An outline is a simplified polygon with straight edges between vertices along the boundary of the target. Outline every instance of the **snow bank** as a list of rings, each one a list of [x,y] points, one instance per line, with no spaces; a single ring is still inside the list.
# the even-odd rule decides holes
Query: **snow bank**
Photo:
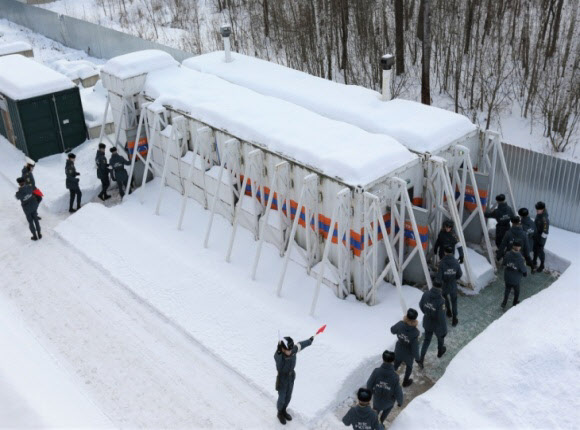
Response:
[[[80,89],[80,94],[86,123],[88,128],[90,128],[101,125],[106,105],[107,97],[107,93],[103,86],[101,81],[98,81],[93,88]],[[112,123],[113,121],[112,109],[109,109],[107,116],[107,123]]]
[[[44,196],[40,206],[53,213],[60,213],[67,212],[69,207],[69,192],[65,186],[65,165],[68,155],[63,153],[54,155],[40,159],[36,164],[33,173],[35,178],[36,186],[43,192]],[[98,139],[94,139],[84,143],[72,151],[76,156],[75,166],[80,174],[80,186],[82,193],[82,204],[94,199],[100,191],[101,184],[96,175],[96,169],[94,159],[98,146]],[[0,174],[16,186],[16,178],[21,177],[21,171],[26,163],[24,154],[10,143],[2,136],[0,136]]]
[[[2,56],[19,53],[19,52],[28,51],[32,50],[32,46],[29,43],[21,41],[16,42],[8,43],[0,45],[0,56]]]
[[[152,71],[177,65],[178,63],[171,55],[165,52],[157,50],[142,50],[119,56],[107,61],[101,70],[104,72],[117,77],[121,79],[125,79],[145,74]]]
[[[492,282],[495,277],[495,274],[492,266],[486,258],[472,249],[468,247],[466,252],[467,252],[472,272],[473,289],[462,288],[462,291],[468,294],[476,294]],[[463,263],[461,266],[463,275],[460,281],[467,282],[467,272]],[[458,254],[456,251],[456,256],[458,259]]]
[[[444,375],[431,390],[413,400],[394,422],[391,429],[424,428],[505,428],[565,429],[576,428],[580,419],[580,411],[577,400],[580,396],[580,387],[577,382],[580,369],[580,343],[577,336],[580,326],[578,279],[580,275],[580,257],[579,253],[580,235],[566,232],[565,239],[570,245],[562,244],[551,229],[550,237],[552,248],[567,252],[563,257],[571,257],[573,263],[565,273],[550,287],[524,301],[493,323],[462,350],[453,359]]]
[[[148,75],[144,91],[146,95],[155,99],[157,105],[168,105],[190,114],[195,118],[244,140],[266,147],[313,169],[352,185],[364,185],[414,161],[418,158],[395,140],[386,136],[369,133],[348,124],[328,119],[298,106],[278,99],[261,95],[238,85],[234,85],[214,76],[181,67],[177,67],[152,72]]]
[[[36,340],[25,325],[16,308],[15,308],[0,295],[0,343],[2,350],[0,357],[0,405],[0,423],[3,428],[57,428],[72,427],[111,428],[112,424],[62,368],[58,367],[50,353]]]
[[[72,88],[76,85],[65,76],[35,61],[20,55],[9,55],[0,58],[0,92],[14,100],[22,100],[46,94],[48,94]]]
[[[392,137],[411,150],[418,152],[434,152],[476,130],[476,126],[463,116],[449,111],[411,101],[397,99],[387,102],[380,101],[380,93],[358,86],[344,85],[311,75],[270,62],[232,52],[233,61],[225,64],[223,51],[219,51],[190,58],[183,62],[183,66],[196,70],[213,74],[233,83],[246,87],[263,94],[280,98],[304,107],[327,117],[355,125],[369,132],[384,134]]]
[[[298,340],[309,338],[323,323],[328,325],[326,332],[317,337],[313,345],[299,354],[295,390],[290,409],[307,421],[317,420],[351,394],[370,373],[385,348],[394,346],[395,338],[388,331],[391,325],[400,319],[402,314],[395,288],[385,284],[378,291],[379,305],[370,307],[355,301],[352,296],[345,300],[337,299],[329,288],[322,287],[315,319],[308,315],[317,280],[308,276],[303,267],[290,262],[281,299],[276,296],[276,285],[283,261],[274,247],[265,242],[256,281],[251,281],[250,272],[257,244],[248,230],[238,229],[230,265],[223,260],[232,226],[223,217],[216,217],[208,250],[201,243],[210,214],[199,205],[190,201],[184,224],[184,231],[177,231],[176,224],[181,195],[170,188],[166,188],[160,217],[154,215],[159,179],[146,185],[146,205],[140,205],[134,193],[120,205],[109,209],[99,204],[88,205],[59,225],[56,230],[61,237],[184,330],[222,361],[275,401],[274,383],[276,374],[273,356],[279,331]],[[404,287],[403,291],[408,304],[416,307],[421,294],[416,288]]]

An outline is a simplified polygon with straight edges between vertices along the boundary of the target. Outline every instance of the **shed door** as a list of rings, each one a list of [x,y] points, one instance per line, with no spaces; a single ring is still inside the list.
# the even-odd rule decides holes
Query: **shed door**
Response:
[[[54,94],[54,101],[57,117],[59,121],[63,144],[66,151],[76,147],[85,141],[87,136],[84,114],[80,98],[79,89],[75,88]]]
[[[26,137],[26,144],[28,151],[28,156],[35,160],[54,154],[62,152],[64,149],[62,145],[53,106],[52,96],[41,97],[17,102],[19,109],[21,125]]]

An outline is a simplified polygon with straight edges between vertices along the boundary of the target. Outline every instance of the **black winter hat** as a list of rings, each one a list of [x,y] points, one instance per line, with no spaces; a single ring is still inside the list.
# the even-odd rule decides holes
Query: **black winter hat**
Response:
[[[288,336],[289,337],[284,337],[281,341],[283,348],[287,350],[292,350],[294,346],[294,342],[292,338]]]
[[[370,402],[372,398],[372,391],[366,388],[360,388],[357,393],[357,397],[359,401],[359,402],[368,403]]]
[[[512,247],[521,247],[522,245],[522,243],[520,241],[516,240],[512,243]]]
[[[68,156],[69,159],[75,159],[76,157],[77,156],[73,153],[69,153]]]
[[[521,217],[525,217],[529,215],[529,210],[526,208],[520,208],[518,212],[519,216]]]
[[[451,246],[448,245],[444,247],[444,250],[443,248],[445,254],[453,254],[454,252],[454,248]]]
[[[500,194],[498,195],[497,195],[495,199],[496,199],[496,201],[500,202],[504,202],[506,199],[504,194]]]
[[[390,363],[394,361],[395,360],[395,356],[394,352],[387,350],[385,350],[382,355],[382,358],[384,362]]]
[[[21,177],[17,178],[16,180],[18,184],[22,184],[26,182],[25,178]]]
[[[546,206],[544,202],[540,201],[538,201],[535,206],[535,207],[537,210],[541,210],[545,209]]]
[[[114,147],[111,147],[110,150],[111,153],[113,153],[117,151],[118,150]]]
[[[451,220],[445,220],[443,224],[443,227],[446,227],[453,228],[454,224],[455,223]]]
[[[418,313],[415,309],[411,308],[409,308],[406,315],[408,319],[412,320],[416,320],[417,316],[418,318]]]
[[[99,143],[98,147],[100,148],[98,149],[102,149],[106,148],[106,145],[103,143]]]
[[[521,222],[521,218],[519,216],[515,216],[511,218],[511,223],[514,224],[519,225]]]

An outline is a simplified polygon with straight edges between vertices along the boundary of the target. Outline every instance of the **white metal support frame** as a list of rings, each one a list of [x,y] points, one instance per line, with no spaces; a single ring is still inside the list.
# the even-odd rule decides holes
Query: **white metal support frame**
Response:
[[[290,256],[291,256],[292,250],[295,245],[295,237],[302,209],[305,205],[305,196],[315,190],[316,192],[318,185],[318,175],[311,173],[304,177],[301,190],[299,196],[296,213],[292,226],[291,232],[288,238],[286,250],[282,269],[277,286],[277,295],[281,297],[281,292]],[[287,204],[287,213],[291,214],[291,209],[289,204]]]
[[[465,239],[462,228],[458,227],[463,225],[460,220],[455,198],[455,194],[451,184],[450,175],[448,170],[446,161],[442,158],[437,156],[431,156],[428,158],[427,199],[427,207],[431,209],[429,219],[429,227],[430,231],[435,233],[440,231],[444,216],[452,220],[457,227],[456,230],[460,244],[464,250],[464,264],[466,271],[468,286],[473,287],[473,278]]]
[[[233,185],[234,175],[239,173],[240,169],[240,142],[236,139],[232,138],[227,140],[221,145],[220,156],[220,163],[221,167],[219,173],[215,192],[211,207],[210,216],[206,230],[204,241],[204,248],[208,247],[209,238],[218,202],[220,198],[220,193],[223,175],[226,170],[230,173],[230,188],[232,193],[236,194]],[[238,197],[241,198],[241,189]]]
[[[488,173],[490,182],[488,196],[490,198],[495,195],[495,175],[498,157],[499,159],[501,168],[506,180],[508,194],[513,208],[515,211],[517,207],[503,151],[501,144],[500,134],[495,131],[487,130],[484,135],[484,141],[482,153],[482,159],[484,172]]]
[[[364,297],[365,302],[371,305],[376,304],[376,290],[382,281],[389,273],[393,276],[403,314],[407,313],[407,305],[402,294],[402,288],[401,277],[397,268],[396,258],[393,252],[393,246],[390,240],[382,214],[380,201],[379,197],[368,192],[364,192],[363,196],[364,218],[363,226],[364,232],[362,256],[363,260],[363,281],[365,286]],[[382,241],[387,253],[388,262],[380,275],[378,272],[378,249],[380,241],[378,237],[379,227],[382,234]],[[371,287],[367,289],[367,284]]]
[[[114,147],[119,147],[119,138],[123,123],[126,122],[127,126],[127,129],[133,128],[137,126],[137,111],[135,104],[134,96],[123,96],[122,99],[123,104],[121,116],[119,119],[118,125],[116,128],[114,142],[109,139],[105,132],[107,120],[107,115],[110,108],[110,100],[108,92],[107,95],[107,100],[103,117],[99,139],[99,143],[103,143],[103,139],[106,139],[109,144]]]
[[[248,197],[252,199],[252,204],[256,204],[258,189],[261,189],[261,195],[264,195],[264,191],[260,184],[263,170],[263,152],[259,149],[254,149],[247,154],[244,172],[244,177],[240,192],[239,198],[235,208],[232,231],[230,237],[229,245],[226,255],[226,261],[230,262],[232,252],[240,216],[244,199]],[[249,181],[251,186],[251,196],[246,196],[245,191]]]
[[[207,191],[205,185],[205,172],[204,163],[205,159],[200,148],[202,140],[206,140],[212,136],[212,130],[206,126],[200,127],[196,129],[194,123],[190,122],[190,136],[192,143],[192,151],[193,155],[190,166],[188,170],[181,204],[181,208],[177,226],[178,230],[181,230],[189,195],[189,190],[193,183],[196,160],[198,156],[203,160],[200,164],[201,172],[204,182],[203,193],[204,191],[204,207],[207,208]]]
[[[146,172],[150,169],[151,163],[151,158],[156,138],[162,129],[166,127],[167,123],[167,112],[165,108],[161,106],[148,105],[141,113],[146,116],[153,115],[153,122],[152,126],[149,118],[143,120],[149,125],[146,129],[146,132],[148,129],[148,151],[145,162],[144,174],[142,180],[140,195],[140,203],[143,204],[145,195],[143,189],[146,182]]]
[[[269,218],[275,193],[280,198],[279,190],[283,189],[285,185],[279,185],[280,180],[284,181],[288,176],[289,164],[285,161],[276,164],[270,183],[269,192],[265,213],[261,221],[262,223],[260,227],[259,237],[259,241],[254,260],[252,271],[252,280],[255,280],[259,260]],[[279,206],[279,210],[281,211],[281,206]]]
[[[432,284],[427,262],[414,213],[413,208],[407,189],[407,183],[403,180],[399,178],[388,178],[388,191],[386,201],[391,210],[391,227],[389,235],[390,242],[396,253],[395,260],[399,278],[403,279],[403,273],[405,269],[410,263],[417,253],[419,256],[428,288],[432,289]],[[406,243],[405,242],[405,224],[408,216],[415,239],[415,245],[410,253],[405,256]],[[399,226],[399,231],[396,233],[396,226]]]
[[[183,146],[183,142],[187,143],[186,119],[180,115],[173,118],[170,136],[169,143],[165,149],[165,155],[163,169],[160,184],[159,194],[155,211],[155,215],[159,215],[160,209],[165,188],[165,184],[168,167],[168,163],[173,146],[174,147],[178,158],[177,161],[179,163],[180,156]]]
[[[346,297],[349,293],[350,263],[350,230],[351,208],[351,190],[348,188],[342,188],[337,194],[321,262],[319,263],[319,267],[316,288],[311,307],[310,314],[314,314],[326,265],[332,270],[336,272],[335,275],[338,281],[338,297]],[[336,268],[332,265],[328,257],[336,223],[337,225],[337,241],[338,251]],[[346,244],[342,244],[342,238],[346,235]]]

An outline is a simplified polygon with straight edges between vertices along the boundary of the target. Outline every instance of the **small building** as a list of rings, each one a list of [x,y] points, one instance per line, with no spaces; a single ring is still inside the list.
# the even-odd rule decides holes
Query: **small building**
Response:
[[[31,58],[35,56],[34,55],[32,47],[29,43],[21,41],[16,42],[8,43],[0,45],[0,57],[9,55],[18,54]]]
[[[35,61],[19,55],[0,56],[0,133],[29,157],[35,160],[54,154],[68,151],[84,142],[88,136],[78,87],[67,77]]]

